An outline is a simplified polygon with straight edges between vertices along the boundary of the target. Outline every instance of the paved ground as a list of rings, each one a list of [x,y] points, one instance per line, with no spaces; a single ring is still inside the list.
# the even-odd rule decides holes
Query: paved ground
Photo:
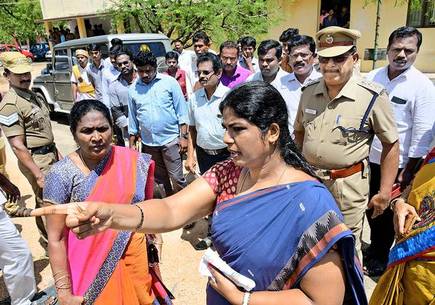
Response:
[[[203,234],[206,227],[206,223],[199,223],[195,228],[188,232],[181,230],[164,234],[163,261],[161,267],[164,280],[168,288],[172,291],[176,298],[175,304],[182,305],[188,304],[195,305],[205,304],[205,288],[206,280],[200,277],[198,270],[198,265],[202,252],[192,249],[191,242],[197,242],[197,237]],[[30,247],[34,258],[35,268],[35,272],[38,288],[43,289],[52,284],[52,277],[47,258],[45,257],[44,252],[37,241],[38,237],[38,232],[34,223],[33,219],[15,218],[13,221],[21,232],[23,237],[28,243]],[[34,207],[34,201],[31,188],[27,181],[22,175],[18,169],[15,157],[10,149],[9,145],[7,145],[7,170],[12,181],[19,186],[23,196],[23,204],[29,207]],[[57,146],[63,155],[66,155],[75,149],[75,145],[69,130],[67,117],[63,115],[58,115],[53,118],[53,129]],[[368,278],[365,279],[367,294],[371,295],[375,282]],[[45,63],[34,64],[33,75],[35,76],[39,74]],[[0,279],[0,301],[7,296],[2,279]],[[4,92],[7,87],[5,80],[0,78],[0,92]]]

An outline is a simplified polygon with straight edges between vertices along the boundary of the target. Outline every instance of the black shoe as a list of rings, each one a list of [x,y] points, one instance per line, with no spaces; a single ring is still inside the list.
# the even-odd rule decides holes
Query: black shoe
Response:
[[[371,259],[365,264],[365,268],[364,273],[369,276],[372,277],[378,277],[382,275],[386,269],[387,265],[387,264],[380,261],[376,259]]]
[[[212,241],[211,241],[210,237],[206,237],[198,242],[194,247],[197,250],[205,250],[211,246],[212,245]]]

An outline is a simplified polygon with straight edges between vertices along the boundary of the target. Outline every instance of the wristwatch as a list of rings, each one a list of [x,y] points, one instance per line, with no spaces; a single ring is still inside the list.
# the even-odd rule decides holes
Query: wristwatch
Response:
[[[185,133],[181,133],[181,137],[185,139],[188,139],[189,133],[187,132]]]

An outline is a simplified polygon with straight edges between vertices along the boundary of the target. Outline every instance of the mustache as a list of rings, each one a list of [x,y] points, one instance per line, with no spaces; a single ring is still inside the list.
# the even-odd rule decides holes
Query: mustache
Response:
[[[301,62],[297,63],[293,66],[297,67],[301,67],[305,66],[305,63],[304,62]]]
[[[32,81],[30,80],[22,80],[21,79],[20,84],[30,83]]]

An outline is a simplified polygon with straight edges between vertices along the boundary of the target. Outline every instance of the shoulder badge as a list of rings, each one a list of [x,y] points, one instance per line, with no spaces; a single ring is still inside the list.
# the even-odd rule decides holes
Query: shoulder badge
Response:
[[[384,91],[384,87],[376,82],[370,81],[364,78],[361,78],[357,80],[357,84],[364,88],[369,90],[375,93],[380,94]]]
[[[19,117],[17,112],[16,112],[9,115],[4,115],[0,114],[0,124],[4,125],[8,127],[12,125],[18,121]]]
[[[301,87],[301,91],[305,90],[308,87],[312,85],[317,84],[320,82],[321,78],[317,78],[319,79],[312,80],[303,86]]]

